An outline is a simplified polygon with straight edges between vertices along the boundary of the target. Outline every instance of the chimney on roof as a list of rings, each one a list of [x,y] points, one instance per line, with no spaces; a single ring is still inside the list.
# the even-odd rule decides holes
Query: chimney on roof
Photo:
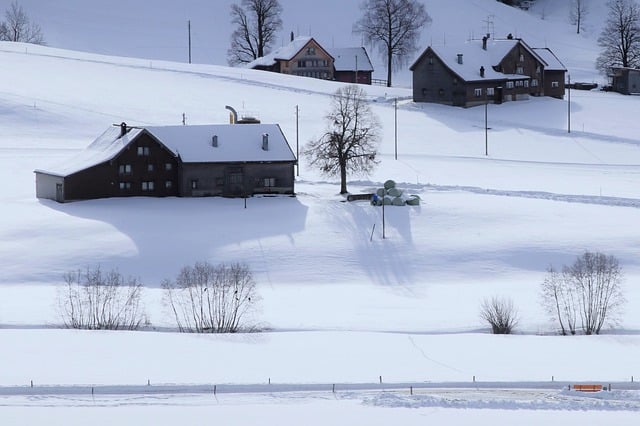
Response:
[[[226,109],[230,111],[230,124],[236,124],[238,120],[238,115],[236,110],[232,107],[227,105],[225,108]]]
[[[213,135],[212,138],[212,147],[218,147],[218,135]]]
[[[290,41],[293,42],[294,40],[294,33],[292,30],[290,33]]]
[[[122,122],[120,125],[120,137],[123,137],[127,132],[127,126],[125,122]]]
[[[482,40],[482,46],[483,50],[487,50],[487,45],[488,37],[486,36],[484,36]]]
[[[513,36],[510,32],[507,36],[508,41],[509,40],[513,40],[514,37]]]
[[[268,151],[269,134],[265,133],[262,135],[262,150],[267,151]]]
[[[480,76],[484,78],[485,76],[485,70],[484,66],[481,66],[480,69]]]
[[[459,64],[463,64],[463,54],[457,54],[457,63]]]

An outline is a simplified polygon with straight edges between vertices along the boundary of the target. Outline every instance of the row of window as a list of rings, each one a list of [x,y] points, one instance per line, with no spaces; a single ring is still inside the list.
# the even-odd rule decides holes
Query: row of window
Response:
[[[263,178],[259,179],[256,179],[256,185],[261,185],[265,187],[275,187],[277,182],[276,178]],[[230,178],[230,184],[242,185],[242,180],[241,176],[238,176],[231,173]],[[191,181],[191,189],[199,189],[199,182],[196,178]],[[224,178],[216,178],[216,186],[220,187],[224,186]]]
[[[312,59],[314,60],[298,60],[297,63],[298,68],[313,67],[328,67],[328,61],[326,60]]]
[[[295,73],[295,75],[307,77],[319,78],[324,79],[328,79],[330,75],[326,72],[314,71],[299,71]]]
[[[522,87],[529,88],[529,80],[518,80],[514,82],[510,81],[506,82],[506,89],[512,89],[515,87]],[[476,88],[474,91],[476,97],[481,97],[483,94],[483,88]],[[494,88],[486,88],[487,96],[494,96],[495,90]],[[531,82],[531,87],[538,87],[538,80],[534,78]],[[559,82],[554,80],[551,84],[551,88],[559,88]]]
[[[132,174],[133,170],[132,165],[130,164],[121,164],[118,168],[118,173],[121,175],[128,175]],[[147,172],[151,172],[155,171],[155,165],[151,163],[148,163],[146,169]],[[164,168],[165,171],[169,171],[173,170],[173,164],[171,163],[165,163]]]
[[[141,184],[141,191],[155,191],[155,181],[142,181]],[[119,186],[120,190],[132,190],[132,183],[127,181],[120,181]],[[170,190],[173,186],[173,182],[168,179],[165,183],[165,188]]]

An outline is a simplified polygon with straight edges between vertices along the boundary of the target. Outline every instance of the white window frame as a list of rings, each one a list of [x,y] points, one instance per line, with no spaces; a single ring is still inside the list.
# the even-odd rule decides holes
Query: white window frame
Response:
[[[478,88],[474,89],[475,98],[476,97],[481,97],[483,93],[483,92],[482,88]]]
[[[506,84],[506,88],[509,89],[513,89],[514,87],[514,82],[512,81],[507,81]]]
[[[489,88],[487,88],[487,96],[493,96],[495,95],[495,91],[493,87]]]

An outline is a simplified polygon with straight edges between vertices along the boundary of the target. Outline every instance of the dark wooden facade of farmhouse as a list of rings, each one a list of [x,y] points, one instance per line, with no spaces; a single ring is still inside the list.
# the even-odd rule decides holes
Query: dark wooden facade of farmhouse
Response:
[[[325,49],[312,37],[304,36],[292,39],[290,43],[246,65],[248,68],[276,72],[278,73],[360,84],[371,84],[373,69],[370,59],[364,47],[352,48],[339,48]]]
[[[491,103],[499,103],[527,99],[531,96],[549,96],[562,99],[566,88],[564,81],[566,69],[549,49],[535,49],[530,47],[522,40],[509,38],[504,40],[490,40],[486,37],[479,41],[472,41],[460,46],[436,47],[429,46],[410,68],[413,76],[413,101],[418,102],[428,102],[467,107]]]
[[[640,69],[617,67],[619,68],[612,68],[610,74],[612,90],[625,95],[640,95]]]
[[[243,125],[173,126],[133,128],[124,125],[110,128],[82,152],[57,166],[47,170],[36,170],[36,196],[61,202],[111,197],[150,196],[158,197],[175,196],[195,197],[202,196],[251,196],[257,194],[294,194],[294,175],[295,157],[278,125],[251,124]]]

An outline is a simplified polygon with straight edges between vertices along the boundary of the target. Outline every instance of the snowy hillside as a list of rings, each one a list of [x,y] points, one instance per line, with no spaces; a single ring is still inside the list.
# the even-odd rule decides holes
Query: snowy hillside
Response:
[[[352,176],[347,184],[351,193],[372,192],[388,179],[423,200],[422,206],[385,209],[386,238],[382,238],[381,210],[364,202],[345,203],[336,179],[320,175],[301,157],[295,197],[255,197],[246,201],[220,198],[108,199],[61,204],[35,198],[34,169],[44,169],[80,151],[112,124],[149,125],[180,124],[184,112],[188,124],[227,123],[226,105],[257,114],[264,123],[278,123],[296,152],[295,107],[300,109],[299,147],[322,134],[331,95],[340,84],[222,66],[173,62],[156,47],[138,59],[61,49],[72,34],[97,51],[104,31],[83,39],[82,26],[113,24],[113,41],[132,29],[129,13],[117,27],[118,12],[103,16],[99,6],[71,0],[62,8],[24,0],[42,24],[52,48],[0,42],[0,160],[2,220],[0,226],[0,339],[4,344],[0,364],[10,366],[0,379],[0,395],[8,395],[3,409],[15,425],[32,415],[29,409],[37,405],[61,424],[133,422],[150,417],[164,425],[181,416],[197,423],[198,416],[218,416],[229,424],[256,424],[255,413],[269,411],[273,424],[287,424],[310,415],[319,422],[384,424],[389,418],[406,418],[406,424],[422,424],[427,414],[450,424],[464,424],[469,415],[493,423],[506,421],[585,423],[584,414],[628,425],[638,409],[637,360],[640,355],[640,260],[637,253],[640,213],[640,142],[637,135],[638,98],[596,91],[571,93],[571,133],[567,133],[567,100],[540,98],[488,106],[488,157],[485,152],[484,108],[463,109],[411,102],[409,88],[364,87],[383,126],[380,165],[370,176]],[[244,261],[253,269],[261,300],[255,320],[266,332],[248,335],[204,336],[177,334],[162,300],[161,280],[175,277],[181,267],[199,261]],[[593,28],[578,37],[566,20],[567,1],[541,0],[527,13],[490,0],[425,1],[434,21],[424,37],[449,42],[483,33],[483,19],[492,14],[496,33],[510,32],[526,38],[530,44],[551,46],[578,80],[599,80],[591,66],[597,53],[596,1],[589,23]],[[547,266],[569,264],[586,249],[616,255],[624,269],[627,304],[619,326],[601,336],[560,337],[538,301]],[[97,265],[139,277],[145,285],[144,302],[151,323],[146,332],[82,332],[61,330],[55,300],[64,272]],[[439,391],[415,399],[403,392],[346,391],[338,395],[314,393],[313,384],[373,383],[384,378],[385,383],[462,382],[467,390],[447,396]],[[482,299],[496,295],[512,298],[521,316],[517,336],[492,336],[477,315]],[[213,401],[209,395],[174,395],[204,392],[192,386],[219,384],[254,385],[272,381],[302,385],[292,394],[245,395],[256,387]],[[630,390],[611,394],[605,402],[560,391],[572,381],[614,383]],[[113,397],[55,396],[58,386],[101,385],[122,385]],[[507,392],[491,396],[474,389],[473,378],[481,382],[510,382],[513,388],[541,382],[545,391]],[[126,396],[129,385],[180,384],[167,396]],[[397,158],[394,134],[394,99],[399,99]],[[201,11],[210,2],[187,2],[186,11]],[[157,8],[158,16],[170,16],[172,8]],[[127,2],[131,16],[143,6]],[[135,51],[144,46],[119,42]],[[453,22],[462,29],[453,36]]]

